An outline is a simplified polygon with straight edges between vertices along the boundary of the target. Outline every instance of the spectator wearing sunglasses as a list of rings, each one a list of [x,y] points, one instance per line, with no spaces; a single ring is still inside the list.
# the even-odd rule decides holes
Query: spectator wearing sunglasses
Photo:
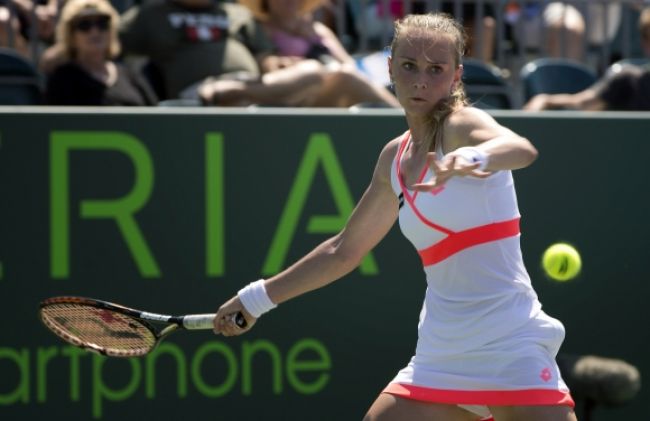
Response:
[[[53,70],[47,79],[46,102],[52,105],[113,105],[136,106],[154,105],[157,101],[151,89],[142,78],[114,59],[120,54],[120,46],[117,34],[119,15],[107,0],[68,0],[62,11],[61,17],[57,27],[55,48],[63,62]]]

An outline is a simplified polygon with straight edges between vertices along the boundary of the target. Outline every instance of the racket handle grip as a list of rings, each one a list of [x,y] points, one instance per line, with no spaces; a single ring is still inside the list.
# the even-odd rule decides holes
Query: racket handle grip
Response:
[[[214,320],[215,314],[198,314],[194,315],[189,315],[182,317],[181,322],[184,328],[190,330],[203,330],[212,329]],[[240,311],[233,316],[233,320],[239,328],[243,329],[247,327],[248,324],[244,316]]]
[[[192,315],[181,316],[181,321],[182,325],[185,329],[192,330],[204,330],[213,329],[213,323],[215,314],[196,314]]]

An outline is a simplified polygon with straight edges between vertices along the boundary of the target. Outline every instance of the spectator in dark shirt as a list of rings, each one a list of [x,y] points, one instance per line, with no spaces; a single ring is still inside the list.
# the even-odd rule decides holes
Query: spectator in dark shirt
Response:
[[[191,94],[198,84],[210,77],[224,77],[228,79],[258,79],[266,69],[266,62],[273,52],[272,45],[254,21],[249,11],[243,6],[222,1],[204,0],[159,0],[145,2],[134,6],[125,12],[120,23],[120,39],[126,57],[130,60],[133,56],[147,57],[151,74],[160,78],[159,92],[163,99],[173,99]]]
[[[157,102],[154,94],[143,78],[139,77],[125,66],[113,60],[119,53],[120,47],[117,35],[119,15],[107,0],[68,0],[62,11],[61,17],[57,27],[57,39],[54,47],[62,63],[55,67],[47,77],[46,96],[47,103],[53,105],[120,105],[137,106],[152,105]]]

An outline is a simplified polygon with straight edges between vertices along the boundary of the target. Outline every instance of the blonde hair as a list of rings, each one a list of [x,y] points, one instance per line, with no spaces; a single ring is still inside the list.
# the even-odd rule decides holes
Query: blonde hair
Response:
[[[108,0],[67,0],[62,10],[61,15],[56,28],[56,42],[61,48],[65,55],[69,59],[74,58],[76,53],[72,42],[73,22],[80,16],[86,14],[83,12],[96,12],[95,15],[106,15],[110,17],[110,28],[109,26],[110,41],[108,49],[106,53],[108,59],[112,59],[118,56],[121,48],[118,37],[117,28],[120,16]]]
[[[454,65],[456,69],[461,65],[466,47],[466,34],[462,25],[449,15],[444,13],[428,13],[407,15],[394,23],[394,36],[390,45],[391,56],[394,56],[398,43],[408,38],[408,34],[412,31],[426,32],[451,39],[454,49],[453,54]],[[433,110],[430,116],[431,130],[430,135],[433,147],[438,133],[438,128],[442,126],[446,117],[451,113],[467,105],[467,100],[464,86],[461,79],[455,86],[448,98],[439,102]]]

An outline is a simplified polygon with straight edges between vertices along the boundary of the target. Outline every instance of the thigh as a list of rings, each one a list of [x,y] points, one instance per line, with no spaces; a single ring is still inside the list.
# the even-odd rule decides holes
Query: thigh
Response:
[[[495,421],[516,421],[520,420],[535,421],[577,421],[573,408],[565,405],[555,405],[551,406],[499,406],[489,407]]]
[[[406,420],[413,421],[475,421],[479,419],[477,415],[453,405],[438,404],[407,399],[396,396],[386,393],[381,393],[368,411],[363,421],[402,421]]]

